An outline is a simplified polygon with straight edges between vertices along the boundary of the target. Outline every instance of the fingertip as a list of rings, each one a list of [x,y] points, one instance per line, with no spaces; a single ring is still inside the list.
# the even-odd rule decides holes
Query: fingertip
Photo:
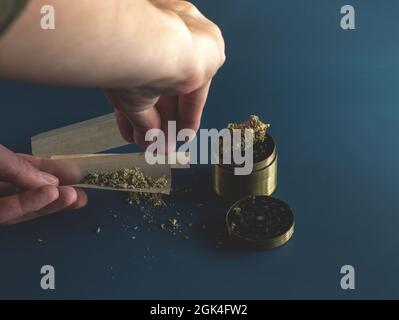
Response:
[[[44,202],[51,203],[55,201],[60,197],[60,193],[58,188],[56,186],[48,185],[38,188],[39,189],[32,191],[37,193],[37,198],[42,200]]]
[[[73,187],[65,186],[66,187],[61,187],[59,188],[60,196],[58,202],[59,200],[59,206],[63,208],[66,208],[74,204],[78,199],[78,195],[76,191]]]
[[[59,181],[58,177],[55,176],[51,174],[46,172],[40,171],[39,174],[40,179],[42,180],[44,184],[52,185],[53,186],[57,186],[59,185]]]
[[[63,187],[59,187],[58,189],[59,197],[46,206],[36,212],[38,213],[32,217],[40,217],[44,216],[61,211],[62,210],[66,209],[72,205],[77,202],[78,196],[76,191],[73,187],[65,186]]]
[[[141,133],[140,131],[136,130],[134,130],[134,140],[135,144],[136,144],[143,149],[146,149],[152,142],[150,141],[146,141],[145,138],[146,133]]]
[[[115,110],[115,114],[118,127],[121,135],[123,139],[129,143],[135,143],[134,138],[134,131],[132,126],[124,114],[120,111],[116,109]]]
[[[131,125],[133,129],[133,136],[134,142],[142,148],[146,148],[151,142],[146,141],[146,136],[149,131],[153,129],[157,130],[161,130],[161,120],[160,115],[158,111],[155,106],[146,109],[139,112],[127,113],[126,112],[126,116]]]
[[[77,200],[67,209],[71,209],[74,210],[82,208],[86,206],[88,202],[88,197],[86,193],[86,192],[81,189],[77,188],[75,188],[75,190],[77,194]]]

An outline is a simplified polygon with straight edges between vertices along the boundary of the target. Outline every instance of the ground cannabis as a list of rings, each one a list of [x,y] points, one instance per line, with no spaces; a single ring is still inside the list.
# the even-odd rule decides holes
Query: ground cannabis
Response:
[[[168,181],[166,177],[155,178],[146,175],[138,168],[133,167],[131,168],[126,168],[110,172],[90,172],[82,179],[81,183],[84,184],[93,185],[101,187],[105,187],[125,190],[128,189],[161,189],[167,187]]]
[[[114,219],[121,223],[124,231],[128,233],[128,239],[131,241],[144,241],[141,234],[146,231],[154,231],[163,232],[179,239],[188,241],[192,238],[191,234],[195,229],[205,230],[207,226],[193,221],[193,212],[182,211],[176,207],[175,199],[186,198],[188,193],[192,193],[193,187],[184,187],[171,189],[172,193],[169,198],[163,194],[136,192],[127,192],[125,199],[128,204],[132,206],[133,218],[142,220],[142,224],[135,221],[132,225],[129,218],[127,221],[124,214],[109,210],[109,215],[110,219]],[[133,170],[133,175],[138,174],[135,169],[124,169],[106,175],[95,173],[86,176],[83,182],[103,186],[110,186],[115,188],[126,183],[131,186],[132,182],[129,176]],[[134,187],[149,188],[166,186],[168,182],[167,179],[156,180],[154,184],[152,179],[149,181],[144,179],[144,182],[139,185],[135,184]],[[102,227],[94,226],[92,232],[100,238],[103,233]],[[192,205],[200,207],[205,207],[204,202]],[[143,181],[143,179],[138,179],[139,181]]]
[[[228,225],[234,234],[252,240],[265,240],[274,238],[280,236],[289,230],[293,224],[293,217],[291,209],[284,203],[280,200],[264,196],[249,196],[235,204],[228,216]]]
[[[143,204],[150,205],[156,207],[164,207],[166,206],[166,202],[163,198],[163,194],[155,193],[132,192],[131,192],[127,198],[127,202],[131,205],[136,204],[138,205]]]
[[[156,178],[145,175],[139,168],[132,167],[134,168],[127,168],[107,173],[93,172],[89,173],[82,179],[81,183],[84,184],[93,185],[101,187],[106,187],[124,190],[129,189],[161,189],[166,187],[168,183],[168,179],[165,177]],[[129,195],[127,200],[129,204],[149,204],[155,206],[165,206],[165,202],[162,198],[162,194],[155,193],[135,192],[131,192]]]

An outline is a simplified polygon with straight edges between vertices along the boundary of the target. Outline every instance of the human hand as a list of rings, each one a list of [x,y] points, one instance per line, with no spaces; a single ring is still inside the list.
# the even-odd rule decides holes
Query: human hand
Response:
[[[201,117],[208,95],[212,79],[218,70],[225,63],[225,45],[221,32],[217,26],[202,15],[195,6],[186,1],[176,0],[151,0],[150,2],[164,13],[169,15],[180,22],[179,31],[175,33],[177,38],[187,36],[187,48],[181,48],[181,54],[169,63],[176,66],[166,78],[145,84],[141,86],[128,86],[121,88],[109,88],[105,90],[107,96],[114,107],[119,128],[123,137],[130,142],[135,143],[144,148],[152,142],[145,142],[146,132],[150,129],[162,129],[167,137],[168,121],[177,121],[177,130],[188,128],[197,131],[200,125]],[[170,152],[175,146],[168,146]],[[176,43],[169,43],[173,47]]]
[[[67,171],[65,167],[56,162],[49,160],[22,154],[15,154],[0,144],[0,224],[13,224],[29,220],[57,212],[64,209],[77,209],[86,205],[87,201],[87,197],[84,191],[68,186],[59,186],[62,184],[73,184],[74,175]]]
[[[37,27],[38,15],[42,6],[48,4],[46,0],[31,0],[18,18],[0,39],[0,78],[35,82],[40,84],[63,85],[104,88],[108,97],[115,109],[120,130],[124,138],[143,147],[148,146],[144,139],[147,129],[160,128],[166,133],[168,120],[177,120],[177,130],[185,128],[198,129],[212,79],[225,60],[225,47],[222,35],[218,27],[206,18],[190,2],[179,0],[120,0],[116,1],[102,0],[81,0],[73,4],[65,0],[53,1],[57,12],[57,27],[51,32],[45,32]]]

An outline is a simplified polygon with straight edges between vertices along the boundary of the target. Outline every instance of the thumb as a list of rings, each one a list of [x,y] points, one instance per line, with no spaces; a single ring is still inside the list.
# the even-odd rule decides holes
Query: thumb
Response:
[[[155,106],[147,109],[140,112],[134,113],[124,113],[127,119],[131,125],[133,129],[133,138],[135,143],[139,146],[145,149],[152,142],[145,141],[145,137],[148,131],[152,129],[161,129],[161,119],[158,111]]]
[[[58,178],[48,173],[43,172],[36,168],[30,163],[21,157],[19,157],[15,154],[0,144],[0,180],[13,184],[21,188],[31,189],[32,188],[38,188],[47,185],[53,185],[55,186],[59,184]]]
[[[108,89],[105,91],[108,99],[113,106],[117,110],[117,115],[118,125],[122,135],[125,139],[132,142],[133,141],[142,148],[146,148],[150,143],[145,141],[145,135],[149,129],[161,129],[161,117],[155,106],[160,97],[151,93],[141,94],[139,93],[121,89]]]

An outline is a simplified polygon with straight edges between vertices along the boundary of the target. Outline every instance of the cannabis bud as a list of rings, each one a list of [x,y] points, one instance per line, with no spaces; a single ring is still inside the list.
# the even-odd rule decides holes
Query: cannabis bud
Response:
[[[259,117],[255,115],[251,115],[248,120],[244,122],[239,124],[233,123],[228,124],[227,128],[232,132],[234,130],[241,130],[241,143],[235,146],[232,141],[231,148],[227,149],[221,144],[220,156],[227,151],[231,152],[235,150],[240,150],[244,153],[247,148],[245,141],[245,130],[251,130],[254,138],[253,142],[254,162],[258,162],[263,160],[266,156],[267,152],[266,147],[267,131],[270,125],[262,122]]]

